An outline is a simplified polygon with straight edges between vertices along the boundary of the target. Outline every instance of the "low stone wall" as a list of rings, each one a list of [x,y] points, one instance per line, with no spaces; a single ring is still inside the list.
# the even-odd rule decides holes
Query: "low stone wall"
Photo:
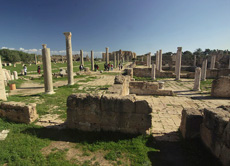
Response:
[[[213,81],[212,83],[211,96],[216,97],[221,97],[230,98],[230,76],[221,76],[221,77],[214,80]]]
[[[73,94],[68,97],[67,102],[67,125],[69,128],[73,128],[85,131],[117,131],[127,133],[145,133],[151,126],[151,115],[152,109],[148,102],[144,100],[137,100],[135,95],[122,96],[109,94],[103,95],[79,94]]]
[[[109,88],[107,93],[112,94],[118,94],[124,96],[124,95],[128,95],[129,93],[129,86],[130,76],[129,76],[117,75],[119,76],[115,76],[114,83],[114,85],[110,87]]]
[[[151,70],[153,69],[149,68],[133,68],[133,75],[137,77],[151,77]]]
[[[190,139],[195,138],[199,135],[202,141],[205,145],[216,157],[220,159],[220,160],[224,166],[229,166],[230,164],[230,110],[230,106],[222,106],[218,108],[210,108],[201,110],[188,109],[184,109],[182,113],[182,119],[180,129],[184,138],[186,138]],[[199,111],[203,112],[200,115]]]
[[[207,69],[206,78],[210,79],[214,79],[222,76],[229,76],[230,74],[230,69]]]
[[[164,90],[159,89],[159,84],[156,82],[152,82],[136,81],[133,81],[129,82],[129,92],[130,94],[143,95],[154,95],[169,96],[173,96],[174,94],[172,90]]]
[[[124,73],[132,78],[133,78],[133,69],[132,68],[128,68],[124,70]]]
[[[0,104],[0,117],[5,117],[11,121],[22,123],[24,123],[28,124],[34,121],[38,118],[38,115],[36,109],[36,104],[27,104],[19,102],[3,102],[1,103]]]

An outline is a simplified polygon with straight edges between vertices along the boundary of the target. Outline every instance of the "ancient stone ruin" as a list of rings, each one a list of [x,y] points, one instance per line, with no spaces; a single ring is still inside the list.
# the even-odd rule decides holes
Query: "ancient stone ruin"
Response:
[[[106,94],[106,95],[77,94],[73,94],[68,97],[67,102],[67,119],[66,123],[69,128],[74,128],[85,131],[117,131],[127,133],[144,133],[151,128],[151,115],[152,109],[150,105],[144,100],[137,100],[134,95],[123,96]]]
[[[0,103],[0,117],[4,117],[10,120],[11,121],[22,123],[24,123],[28,124],[34,122],[38,117],[38,115],[36,109],[36,104],[27,104],[19,102],[4,102]]]

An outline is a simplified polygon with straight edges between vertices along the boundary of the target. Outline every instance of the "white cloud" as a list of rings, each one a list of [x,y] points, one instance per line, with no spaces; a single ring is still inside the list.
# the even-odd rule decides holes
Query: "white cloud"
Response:
[[[15,50],[15,48],[7,48],[10,50]]]
[[[20,51],[24,51],[26,49],[22,48],[19,48]]]
[[[3,47],[0,49],[8,49],[8,47]]]

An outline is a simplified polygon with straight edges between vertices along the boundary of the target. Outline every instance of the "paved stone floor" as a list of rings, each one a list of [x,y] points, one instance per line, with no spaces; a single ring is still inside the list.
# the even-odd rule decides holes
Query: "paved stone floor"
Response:
[[[198,109],[207,108],[215,108],[221,105],[230,105],[230,99],[219,99],[210,97],[210,93],[206,92],[191,91],[194,81],[193,79],[183,79],[179,82],[172,79],[163,80],[165,83],[165,89],[169,89],[173,90],[176,96],[156,96],[158,97],[150,96],[138,96],[139,99],[144,99],[148,101],[152,105],[153,109],[152,116],[152,129],[151,131],[156,139],[160,141],[177,141],[179,137],[177,132],[179,128],[181,120],[181,113],[183,108],[194,108]]]

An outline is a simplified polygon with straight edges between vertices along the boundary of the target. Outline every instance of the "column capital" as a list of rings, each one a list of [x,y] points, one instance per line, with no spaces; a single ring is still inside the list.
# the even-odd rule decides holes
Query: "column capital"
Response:
[[[71,38],[72,34],[71,32],[64,32],[63,34],[65,35],[66,39]]]
[[[182,51],[182,47],[177,47],[178,51]]]
[[[47,44],[42,44],[44,50],[44,48],[47,48]]]

